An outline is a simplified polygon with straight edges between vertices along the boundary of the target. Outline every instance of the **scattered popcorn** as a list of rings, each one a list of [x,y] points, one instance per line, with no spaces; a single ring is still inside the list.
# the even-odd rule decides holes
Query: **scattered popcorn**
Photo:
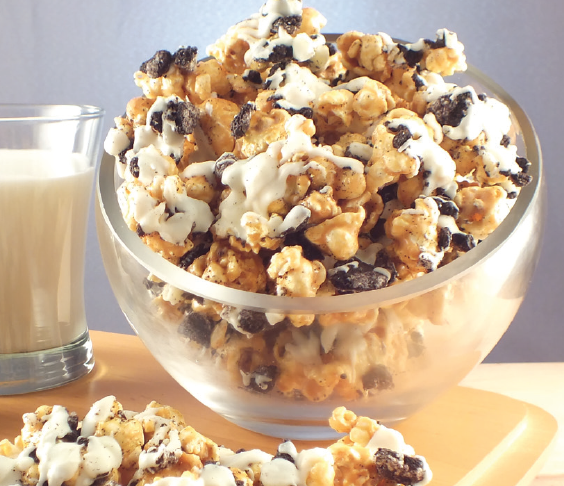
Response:
[[[335,409],[329,423],[336,431],[349,434],[326,448],[315,448],[298,451],[291,441],[281,442],[274,455],[257,449],[234,451],[217,444],[188,425],[179,411],[153,401],[142,412],[126,411],[114,396],[108,396],[96,402],[82,419],[61,405],[41,406],[33,413],[23,414],[24,427],[13,443],[6,439],[0,441],[0,486],[115,486],[119,485],[130,486],[187,486],[191,485],[212,486],[305,486],[314,484],[318,486],[341,486],[366,484],[393,486],[424,486],[432,480],[432,473],[424,458],[407,445],[400,433],[366,417],[359,417],[342,407]]]

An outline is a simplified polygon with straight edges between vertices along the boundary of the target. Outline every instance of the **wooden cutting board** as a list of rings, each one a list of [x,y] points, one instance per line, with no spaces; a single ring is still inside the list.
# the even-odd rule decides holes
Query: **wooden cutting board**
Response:
[[[432,486],[523,486],[530,483],[545,459],[557,429],[556,421],[550,414],[535,406],[494,393],[462,387],[455,387],[426,408],[396,427],[419,454],[425,456],[434,474]],[[133,336],[91,331],[96,363],[95,368],[88,376],[60,388],[28,394],[0,397],[0,438],[14,439],[22,426],[21,416],[43,404],[60,404],[81,415],[85,414],[93,402],[107,395],[114,395],[128,410],[142,410],[148,402],[155,400],[179,409],[196,429],[221,444],[233,448],[259,448],[271,452],[275,451],[279,440],[241,429],[206,408],[179,386],[156,361],[137,337]],[[328,445],[322,442],[295,442],[298,448]]]

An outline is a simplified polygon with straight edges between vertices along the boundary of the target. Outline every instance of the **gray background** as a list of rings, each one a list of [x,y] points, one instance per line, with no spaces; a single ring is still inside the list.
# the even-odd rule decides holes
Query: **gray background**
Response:
[[[343,1],[305,0],[303,5],[318,8],[329,21],[323,32],[362,31],[368,33],[384,32],[402,39],[434,38],[437,29],[445,27],[456,32],[465,45],[468,60],[499,83],[522,105],[536,127],[543,149],[548,185],[548,220],[542,256],[529,292],[514,322],[489,357],[488,361],[564,361],[564,327],[562,321],[564,260],[562,256],[564,200],[560,189],[564,176],[562,117],[564,113],[563,89],[564,69],[561,51],[564,47],[564,3],[556,0],[462,0]],[[181,45],[197,46],[203,57],[207,45],[213,42],[235,21],[242,20],[259,9],[262,0],[221,1],[217,0],[0,0],[0,103],[65,103],[98,105],[106,108],[105,133],[113,124],[112,118],[123,113],[127,101],[141,92],[133,83],[133,72],[158,49],[174,50]],[[91,214],[86,257],[86,301],[89,326],[93,329],[132,333],[114,298],[106,278],[97,243],[93,214]]]

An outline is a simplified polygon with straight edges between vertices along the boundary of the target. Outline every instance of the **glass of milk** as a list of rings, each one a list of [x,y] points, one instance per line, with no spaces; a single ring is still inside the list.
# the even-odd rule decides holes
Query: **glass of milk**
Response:
[[[94,172],[100,149],[103,109],[91,106],[51,105],[0,105],[0,395],[30,392],[58,386],[81,377],[92,369],[94,362],[86,320],[83,291],[85,246],[89,208]]]

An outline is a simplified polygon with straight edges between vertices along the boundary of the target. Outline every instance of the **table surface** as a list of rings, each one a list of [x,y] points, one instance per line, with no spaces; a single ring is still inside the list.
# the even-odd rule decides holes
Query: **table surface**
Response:
[[[564,484],[564,436],[556,434],[556,420],[564,429],[564,363],[529,364],[486,364],[478,366],[463,382],[463,386],[455,387],[422,411],[397,426],[417,452],[426,456],[435,471],[434,486],[555,486]],[[153,399],[176,407],[188,417],[197,417],[197,429],[217,442],[236,449],[258,447],[273,452],[280,440],[237,428],[202,405],[179,386],[152,357],[137,337],[92,331],[96,365],[94,371],[86,377],[59,388],[23,395],[0,397],[0,438],[13,438],[19,433],[22,413],[32,411],[42,404],[61,404],[81,415],[85,414],[92,402],[110,394],[116,395],[127,409],[140,410]],[[324,442],[300,442],[297,447],[326,446]]]
[[[481,364],[475,369],[462,381],[461,385],[503,394],[513,398],[537,405],[555,417],[558,423],[559,431],[546,462],[532,484],[536,486],[564,486],[564,363],[504,363],[502,364]]]

